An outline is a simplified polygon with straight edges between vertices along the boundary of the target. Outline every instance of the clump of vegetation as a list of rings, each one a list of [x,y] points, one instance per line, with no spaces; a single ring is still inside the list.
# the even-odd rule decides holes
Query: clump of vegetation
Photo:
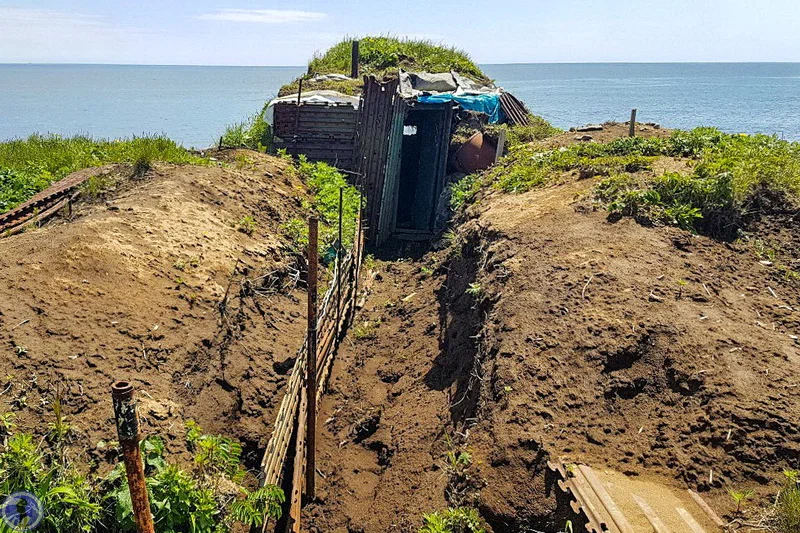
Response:
[[[0,213],[8,211],[72,172],[86,168],[112,163],[127,163],[133,165],[135,170],[140,173],[157,161],[179,164],[206,164],[207,160],[193,155],[183,147],[163,136],[147,136],[121,140],[98,140],[83,136],[69,138],[56,135],[33,135],[25,139],[19,139],[0,143]]]
[[[309,63],[306,78],[322,74],[351,74],[351,53],[353,40],[359,40],[359,70],[362,75],[375,75],[380,77],[386,74],[395,74],[399,68],[437,73],[455,71],[478,81],[486,82],[490,80],[464,51],[426,40],[385,36],[354,38],[346,38],[323,53],[316,53]],[[333,90],[350,95],[358,95],[361,91],[361,80],[329,80],[317,82],[304,81],[304,90]],[[296,80],[280,89],[279,95],[295,94],[298,89],[299,80]]]
[[[106,477],[89,477],[80,473],[62,452],[63,444],[69,437],[70,427],[63,414],[60,398],[56,397],[53,406],[55,420],[50,426],[49,438],[40,442],[27,433],[14,433],[14,426],[10,418],[4,429],[7,439],[0,453],[0,493],[7,495],[23,491],[33,494],[42,504],[44,511],[36,531],[47,533],[69,532],[101,533],[135,532],[131,498],[128,490],[124,467],[121,463]],[[241,449],[223,437],[202,435],[197,425],[197,460],[199,467],[195,472],[188,472],[168,463],[164,457],[164,444],[158,437],[151,437],[142,442],[141,447],[146,470],[148,489],[157,532],[226,533],[238,522],[248,527],[261,526],[265,519],[279,519],[284,495],[279,488],[271,485],[251,492],[239,484],[237,477],[241,469],[239,462]]]
[[[353,334],[354,338],[358,341],[367,340],[372,340],[376,338],[377,325],[373,322],[365,321],[354,326],[353,330]]]
[[[671,173],[644,179],[625,175],[610,176],[595,188],[595,198],[613,214],[634,217],[642,221],[676,225],[691,231],[699,231],[721,237],[733,236],[753,204],[757,205],[765,198],[800,196],[800,144],[781,140],[772,136],[708,135],[708,129],[701,129],[694,139],[684,131],[667,141],[674,155],[690,152],[699,154],[699,161],[691,174]],[[701,150],[698,146],[701,142],[708,143]],[[687,140],[686,144],[678,143]]]
[[[333,167],[323,162],[309,162],[304,156],[300,156],[297,164],[300,175],[309,188],[312,195],[311,200],[305,202],[304,208],[314,212],[319,216],[319,245],[321,253],[326,254],[331,249],[335,250],[338,240],[339,193],[342,189],[342,245],[345,249],[350,247],[354,241],[360,201],[360,194],[356,188],[348,183],[343,174]],[[301,254],[308,244],[308,230],[306,221],[295,218],[282,225],[282,229],[296,251]]]
[[[424,515],[423,519],[424,524],[418,533],[485,533],[486,529],[483,521],[475,509],[463,507],[457,507]]]
[[[500,125],[491,125],[487,127],[487,131],[495,133],[502,129],[506,131],[506,142],[508,147],[516,146],[546,139],[564,131],[554,126],[542,117],[530,113],[528,116],[529,121],[529,125],[522,125],[510,126],[506,124]]]
[[[775,506],[777,527],[781,533],[796,533],[800,532],[800,473],[796,470],[784,470],[785,485],[778,495]]]
[[[453,70],[477,80],[489,80],[486,76],[464,51],[425,40],[384,36],[377,37],[347,38],[332,47],[323,54],[316,54],[309,64],[308,74],[344,73],[349,75],[351,68],[351,49],[353,40],[358,40],[360,57],[359,66],[362,74],[381,74],[388,70],[401,68],[421,70],[431,72],[448,72]]]
[[[264,118],[264,113],[266,109],[266,104],[263,109],[258,113],[241,122],[232,124],[227,127],[220,140],[220,147],[231,148],[248,148],[262,152],[266,152],[272,145],[273,136],[271,128]]]
[[[753,496],[754,492],[753,490],[736,490],[729,488],[728,493],[731,498],[737,506],[735,511],[736,515],[741,515],[743,506],[745,502]]]
[[[240,219],[236,225],[237,230],[248,235],[252,235],[255,230],[257,223],[254,217],[250,215],[245,215]]]

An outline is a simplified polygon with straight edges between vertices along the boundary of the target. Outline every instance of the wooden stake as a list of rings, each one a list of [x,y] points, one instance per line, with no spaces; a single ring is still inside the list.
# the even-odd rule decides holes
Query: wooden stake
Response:
[[[308,405],[306,421],[306,451],[307,455],[306,464],[306,497],[310,500],[315,499],[315,477],[316,457],[315,453],[316,429],[317,368],[317,294],[318,260],[318,220],[317,216],[310,216],[309,221],[308,269],[308,304],[307,359],[306,394]]]
[[[352,41],[351,60],[351,78],[356,79],[359,75],[359,63],[360,59],[359,48],[359,41],[357,40]]]
[[[629,129],[629,137],[635,137],[635,125],[636,121],[637,109],[633,108],[631,112],[631,115]]]

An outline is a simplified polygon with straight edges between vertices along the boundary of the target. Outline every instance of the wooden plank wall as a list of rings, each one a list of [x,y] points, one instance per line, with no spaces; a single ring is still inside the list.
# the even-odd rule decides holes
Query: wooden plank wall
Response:
[[[353,167],[353,158],[356,139],[356,129],[358,122],[358,111],[351,105],[332,105],[312,103],[303,103],[298,107],[297,102],[282,102],[275,105],[274,116],[274,134],[276,138],[275,146],[293,155],[304,154],[310,161],[323,161],[342,169],[350,171]]]

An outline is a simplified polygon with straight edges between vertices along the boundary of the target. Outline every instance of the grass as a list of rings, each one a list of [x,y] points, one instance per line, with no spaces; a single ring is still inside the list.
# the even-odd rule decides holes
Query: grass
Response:
[[[147,136],[121,140],[100,140],[79,136],[69,138],[56,135],[33,135],[25,139],[19,139],[0,143],[0,213],[8,211],[72,172],[86,168],[113,163],[131,163],[136,173],[141,173],[157,161],[179,164],[206,164],[206,159],[195,156],[173,141],[161,136]]]
[[[676,225],[688,230],[725,238],[734,236],[747,218],[759,210],[760,204],[800,197],[800,144],[764,135],[749,136],[720,134],[712,139],[700,150],[693,148],[699,159],[691,174],[669,173],[644,179],[622,174],[609,177],[595,188],[594,197],[614,215],[631,216],[643,221]]]
[[[776,519],[778,530],[782,533],[800,533],[800,485],[798,485],[798,471],[794,470],[788,470],[783,472],[786,479],[783,488],[778,495],[775,506],[776,512]]]
[[[339,192],[342,189],[342,227],[342,245],[346,250],[353,244],[355,235],[360,198],[358,190],[348,183],[343,174],[333,167],[323,162],[310,162],[303,156],[299,156],[297,167],[301,177],[311,191],[311,199],[303,207],[319,216],[319,250],[325,256],[330,256],[331,250],[335,250],[338,236]],[[283,233],[290,241],[294,250],[298,253],[303,253],[308,244],[308,230],[306,221],[294,217],[282,226]]]
[[[220,147],[233,148],[248,148],[262,152],[266,152],[272,145],[272,132],[270,126],[263,117],[266,106],[260,112],[241,122],[232,124],[227,127],[220,140]]]
[[[243,470],[240,464],[241,446],[233,440],[213,435],[203,435],[196,423],[192,427],[197,468],[189,472],[166,462],[164,442],[157,437],[149,437],[141,443],[141,447],[153,517],[159,532],[223,533],[261,526],[266,518],[275,519],[280,517],[284,494],[278,487],[270,486],[251,491],[240,484]],[[42,502],[45,512],[35,531],[45,533],[71,532],[98,533],[114,533],[135,530],[132,505],[124,468],[121,462],[106,476],[82,475],[63,452],[71,431],[58,402],[53,407],[56,421],[50,425],[50,438],[41,441],[26,433],[15,433],[13,420],[4,415],[6,443],[0,450],[0,491],[5,495],[23,491],[31,493]]]
[[[354,38],[346,38],[329,49],[323,54],[315,54],[308,67],[308,74],[321,74],[336,73],[351,74],[351,49],[353,40],[358,40],[360,57],[359,66],[361,74],[379,74],[400,68],[421,70],[431,72],[449,72],[453,70],[477,80],[489,80],[486,76],[464,51],[427,40],[381,36]]]
[[[353,40],[359,40],[359,69],[361,75],[375,75],[379,77],[397,72],[399,68],[437,73],[454,70],[477,81],[489,82],[489,79],[464,51],[427,40],[388,36],[368,36],[354,39],[346,38],[323,53],[316,53],[309,63],[307,77],[323,74],[339,73],[349,75],[351,71],[351,53]],[[304,81],[303,90],[335,90],[348,95],[356,95],[361,93],[361,79],[354,80],[335,80],[320,82]],[[278,91],[280,96],[297,93],[299,80],[295,80]]]
[[[485,533],[486,530],[483,521],[475,509],[463,507],[457,507],[424,515],[423,520],[424,524],[418,533]]]
[[[631,216],[644,223],[668,224],[722,238],[730,238],[762,204],[800,197],[800,143],[781,140],[774,136],[758,135],[729,135],[712,128],[698,128],[690,131],[677,131],[667,138],[620,138],[606,144],[582,143],[556,150],[547,150],[516,140],[509,144],[509,154],[498,164],[481,174],[469,176],[452,186],[451,206],[456,209],[471,201],[482,187],[491,187],[509,193],[520,193],[552,183],[566,172],[577,171],[580,178],[606,176],[593,190],[594,200],[615,216]],[[652,174],[653,162],[660,156],[694,160],[690,173],[668,173],[657,175]]]

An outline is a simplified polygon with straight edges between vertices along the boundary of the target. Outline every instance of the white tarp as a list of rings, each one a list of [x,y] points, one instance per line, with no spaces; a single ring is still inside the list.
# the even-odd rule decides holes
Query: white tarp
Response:
[[[399,93],[405,97],[412,97],[424,94],[432,94],[451,93],[459,95],[466,94],[499,94],[498,89],[492,84],[482,85],[454,71],[446,73],[408,72],[401,69],[400,76]]]
[[[359,103],[359,97],[346,95],[337,91],[329,90],[314,90],[310,91],[303,91],[300,98],[301,103],[315,103],[335,105],[337,104],[342,105],[350,104],[356,109],[358,109]],[[281,102],[297,102],[298,96],[294,94],[276,98],[269,102],[264,114],[264,118],[271,127],[274,123],[274,104]]]

